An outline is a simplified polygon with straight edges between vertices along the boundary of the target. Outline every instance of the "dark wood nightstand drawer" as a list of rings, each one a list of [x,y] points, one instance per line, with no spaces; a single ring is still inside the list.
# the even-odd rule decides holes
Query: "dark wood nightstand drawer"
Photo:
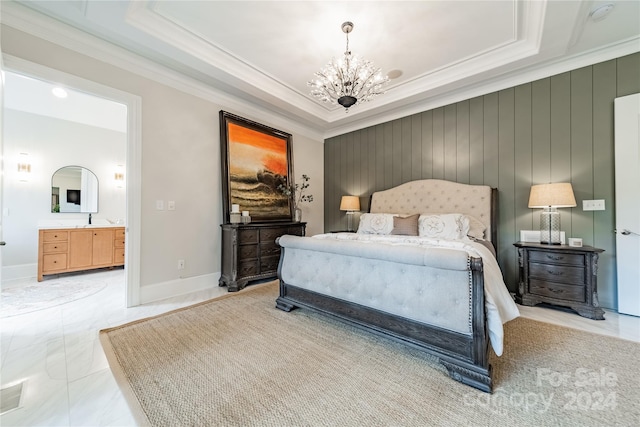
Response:
[[[536,278],[555,282],[572,284],[583,285],[585,281],[584,271],[584,267],[573,267],[557,265],[536,263],[532,262],[531,261],[529,269],[529,276],[532,278]]]
[[[585,302],[585,288],[582,286],[577,286],[540,281],[535,279],[530,279],[529,286],[529,291],[531,294],[574,302]]]
[[[585,317],[600,320],[604,320],[604,311],[599,305],[597,290],[597,270],[599,254],[604,250],[590,246],[572,247],[565,245],[552,245],[530,242],[518,242],[514,244],[518,249],[519,265],[519,279],[518,288],[515,298],[516,302],[528,306],[544,303],[568,307]]]
[[[529,251],[529,260],[532,262],[548,263],[557,264],[564,264],[582,266],[584,265],[585,259],[584,255],[580,254],[571,254],[554,252],[544,251]]]

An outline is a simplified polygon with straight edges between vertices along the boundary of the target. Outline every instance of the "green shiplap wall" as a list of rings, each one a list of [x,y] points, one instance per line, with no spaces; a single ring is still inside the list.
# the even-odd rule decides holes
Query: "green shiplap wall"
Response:
[[[608,308],[617,308],[615,259],[614,140],[614,98],[640,92],[640,53],[634,54],[406,117],[325,140],[325,231],[346,229],[346,215],[338,209],[341,195],[361,195],[362,211],[367,211],[369,194],[416,179],[437,178],[472,184],[485,184],[499,189],[498,259],[508,287],[513,292],[517,286],[517,252],[512,244],[519,239],[519,230],[537,230],[540,211],[527,208],[531,184],[554,182],[572,182],[578,205],[575,209],[560,209],[562,226],[568,237],[583,237],[584,244],[606,249],[600,258],[598,279],[600,304]],[[605,199],[606,211],[582,212],[582,200]]]

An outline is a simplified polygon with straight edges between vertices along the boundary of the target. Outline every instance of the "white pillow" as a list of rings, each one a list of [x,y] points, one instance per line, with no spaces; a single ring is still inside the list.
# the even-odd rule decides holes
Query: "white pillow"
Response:
[[[369,234],[390,235],[394,227],[393,217],[398,215],[397,214],[375,213],[377,214],[367,213],[361,215],[357,233],[362,234]]]
[[[473,216],[469,215],[465,215],[469,220],[469,227],[468,236],[475,238],[475,239],[484,240],[484,235],[486,230],[486,226],[479,220]]]
[[[469,220],[464,214],[424,214],[419,216],[418,228],[419,236],[452,240],[458,240],[465,239],[469,230]]]

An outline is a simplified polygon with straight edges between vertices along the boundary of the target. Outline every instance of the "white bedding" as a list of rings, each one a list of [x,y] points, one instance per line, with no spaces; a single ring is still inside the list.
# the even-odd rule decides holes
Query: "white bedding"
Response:
[[[466,251],[471,257],[480,257],[483,261],[485,292],[485,300],[487,323],[490,341],[496,355],[500,356],[503,351],[503,341],[504,335],[503,324],[519,316],[519,310],[509,294],[502,277],[501,271],[495,258],[489,249],[484,246],[469,239],[463,240],[446,240],[415,236],[383,235],[376,235],[349,233],[316,234],[313,238],[378,243],[393,245],[401,245],[448,248]]]

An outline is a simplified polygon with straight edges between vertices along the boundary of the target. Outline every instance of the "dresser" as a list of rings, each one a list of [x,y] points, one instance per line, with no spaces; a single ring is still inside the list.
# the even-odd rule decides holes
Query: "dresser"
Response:
[[[85,228],[39,229],[38,258],[38,281],[43,281],[43,276],[47,275],[124,265],[125,231],[124,227],[93,227]]]
[[[305,234],[306,222],[280,222],[274,223],[222,224],[222,249],[221,276],[219,282],[219,286],[227,286],[229,292],[234,292],[244,288],[249,282],[262,279],[276,278],[280,255],[280,246],[276,243],[276,239],[285,234],[301,236]]]
[[[515,301],[523,305],[531,306],[541,303],[546,303],[571,308],[582,316],[597,320],[604,320],[604,312],[598,303],[597,282],[598,256],[603,250],[589,246],[575,247],[564,245],[554,245],[518,242],[514,244],[518,248],[519,264],[519,285]]]

